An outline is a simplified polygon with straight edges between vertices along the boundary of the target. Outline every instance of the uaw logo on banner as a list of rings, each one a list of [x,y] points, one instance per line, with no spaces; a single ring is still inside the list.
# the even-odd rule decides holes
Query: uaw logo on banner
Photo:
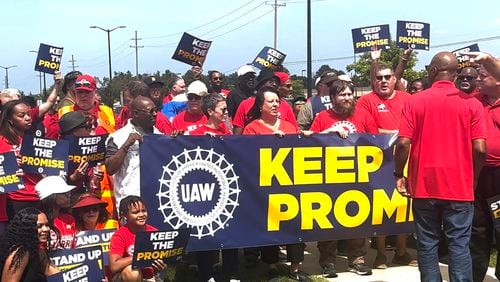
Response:
[[[424,50],[429,50],[430,44],[430,24],[426,23],[419,22],[401,21],[397,21],[397,39],[396,43],[397,47],[405,49],[408,48]]]
[[[37,58],[35,66],[35,71],[38,71],[46,73],[53,74],[60,69],[60,64],[63,52],[63,48],[59,47],[52,46],[41,43],[39,49]]]
[[[389,24],[384,25],[372,26],[352,29],[352,33],[354,49],[354,53],[362,53],[371,51],[375,49],[390,49],[390,37]]]
[[[11,151],[12,152],[8,152],[0,154],[0,193],[4,193],[9,192],[16,191],[20,189],[24,189],[24,180],[15,173],[19,169],[16,158],[15,153]]]
[[[195,66],[195,65],[202,66],[206,58],[209,49],[211,45],[212,41],[208,41],[202,40],[184,32],[184,33],[171,59],[173,59]]]
[[[42,173],[50,175],[65,175],[68,167],[68,159],[69,143],[65,140],[57,140],[41,138],[30,135],[24,135],[20,152],[21,156],[21,166],[24,171],[34,173]]]
[[[261,70],[264,69],[274,70],[278,69],[279,65],[280,67],[284,61],[287,55],[277,50],[270,47],[264,47],[257,56],[251,64]]]
[[[457,58],[459,65],[458,64],[458,69],[460,70],[464,68],[469,67],[471,66],[470,59],[471,59],[468,55],[464,55],[463,53],[472,52],[478,52],[480,51],[479,47],[477,43],[455,50],[451,52],[454,53]]]
[[[344,140],[333,134],[319,134],[306,138],[299,135],[287,135],[281,138],[271,135],[244,136],[238,135],[215,138],[204,136],[180,136],[175,138],[160,135],[146,136],[140,147],[141,195],[147,204],[149,224],[164,230],[192,227],[191,236],[187,247],[188,251],[290,244],[302,242],[357,238],[387,234],[413,233],[414,228],[410,200],[397,192],[393,176],[394,166],[392,145],[395,139],[390,135],[354,134]],[[338,124],[344,128],[349,128],[349,124]]]

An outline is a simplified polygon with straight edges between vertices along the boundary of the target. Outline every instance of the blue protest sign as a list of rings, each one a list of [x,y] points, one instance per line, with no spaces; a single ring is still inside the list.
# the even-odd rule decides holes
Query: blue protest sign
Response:
[[[464,55],[463,53],[470,52],[478,52],[480,51],[479,47],[477,43],[455,50],[451,52],[454,53],[457,58],[459,64],[458,69],[460,70],[464,68],[469,67],[471,66],[470,59],[471,59],[468,55]]]
[[[166,136],[146,136],[140,147],[140,159],[141,176],[141,195],[147,204],[148,214],[148,223],[160,229],[193,227],[187,251],[290,244],[308,241],[317,241],[368,237],[377,234],[389,234],[412,233],[414,227],[409,199],[402,196],[396,191],[393,174],[394,168],[391,135],[352,134],[346,140],[334,135],[317,134],[307,138],[290,134],[281,139],[271,135],[249,136],[234,135],[221,138],[211,138],[203,136],[181,136],[174,138]]]
[[[397,47],[405,49],[409,48],[423,50],[429,50],[430,44],[430,24],[421,22],[407,21],[401,21],[397,20],[397,39],[396,43]]]
[[[101,281],[104,277],[104,273],[99,267],[97,260],[85,260],[79,265],[58,273],[47,277],[47,282],[70,282],[93,281]]]
[[[84,248],[93,247],[97,246],[101,248],[103,252],[102,257],[104,266],[109,265],[109,247],[111,236],[116,232],[116,228],[114,229],[91,230],[83,231],[79,232],[76,237],[76,248]]]
[[[49,253],[49,258],[59,269],[64,270],[70,269],[80,265],[86,261],[95,261],[99,263],[99,270],[102,271],[102,256],[103,252],[100,246],[93,246],[95,247],[90,247],[74,249],[68,249],[53,251]]]
[[[68,166],[68,157],[69,145],[67,140],[58,140],[41,138],[30,135],[24,135],[20,153],[21,155],[21,167],[26,172],[37,173],[41,173],[49,175],[63,175],[66,173]]]
[[[287,55],[277,50],[270,47],[264,47],[257,56],[251,64],[261,70],[264,69],[275,70],[282,65]]]
[[[53,74],[60,69],[60,65],[63,53],[63,47],[57,47],[41,43],[39,49],[35,66],[35,71],[38,71],[46,73]]]
[[[69,142],[69,171],[76,169],[81,162],[88,162],[90,167],[94,167],[99,163],[103,163],[105,159],[106,146],[105,142],[108,135],[107,134],[101,135],[80,137],[71,135],[66,136],[63,138]]]
[[[201,40],[185,32],[184,33],[172,57],[174,59],[185,63],[193,66],[197,65],[202,66],[206,58],[209,49],[211,45],[212,41]]]
[[[17,163],[16,156],[14,152],[8,152],[0,154],[0,193],[12,192],[20,189],[24,189],[24,180],[20,177],[16,175],[16,172],[19,168]]]
[[[184,254],[191,232],[191,228],[183,228],[176,230],[148,231],[136,233],[136,237],[134,247],[134,251],[132,265],[132,269],[151,267],[154,260],[160,259],[167,263],[175,262],[176,258]]]
[[[388,24],[373,26],[352,29],[353,44],[354,48],[354,53],[361,53],[368,52],[373,50],[388,49],[390,48],[390,33]]]

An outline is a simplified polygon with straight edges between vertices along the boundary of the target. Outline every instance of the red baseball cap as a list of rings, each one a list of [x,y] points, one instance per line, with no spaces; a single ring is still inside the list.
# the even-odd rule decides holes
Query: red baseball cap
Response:
[[[90,206],[97,205],[107,206],[108,204],[100,199],[95,195],[91,193],[85,193],[81,195],[80,195],[77,201],[73,206],[72,208],[74,209],[79,208]]]
[[[82,75],[79,75],[76,79],[74,83],[75,89],[76,91],[80,90],[87,91],[94,91],[96,88],[96,82],[94,77],[90,75],[86,74]]]

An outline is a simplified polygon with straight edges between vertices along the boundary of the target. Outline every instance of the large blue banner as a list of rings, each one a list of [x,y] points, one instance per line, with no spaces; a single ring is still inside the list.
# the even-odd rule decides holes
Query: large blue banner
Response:
[[[140,148],[141,166],[141,195],[146,201],[149,214],[148,223],[163,230],[193,227],[187,251],[297,243],[302,242],[365,237],[384,234],[412,233],[413,225],[409,199],[401,196],[395,189],[393,155],[390,135],[351,134],[348,139],[342,139],[335,135],[315,135],[307,138],[297,135],[288,135],[282,138],[271,135],[247,136],[225,136],[221,138],[212,138],[204,136],[184,136],[173,138],[166,136],[146,136]]]

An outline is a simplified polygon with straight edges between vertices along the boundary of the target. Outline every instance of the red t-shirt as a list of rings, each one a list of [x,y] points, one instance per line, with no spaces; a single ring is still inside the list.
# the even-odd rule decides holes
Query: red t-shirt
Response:
[[[398,130],[400,123],[402,110],[404,105],[409,99],[411,95],[409,93],[401,91],[394,91],[396,92],[392,99],[386,99],[381,97],[375,93],[371,92],[365,95],[361,96],[357,102],[356,106],[365,109],[373,118],[378,128],[390,130]]]
[[[486,95],[484,94],[479,94],[475,97],[483,104],[484,115],[486,124],[487,154],[485,166],[496,167],[500,167],[500,101],[497,101],[494,105],[490,104]]]
[[[401,124],[398,136],[411,139],[411,145],[408,172],[409,189],[413,198],[433,198],[446,200],[467,201],[474,201],[473,186],[473,158],[471,140],[485,138],[486,134],[484,117],[482,105],[473,97],[457,89],[451,81],[437,81],[428,89],[413,95],[403,109]]]
[[[219,128],[220,129],[214,129],[209,127],[205,125],[203,125],[189,132],[189,135],[205,135],[206,132],[210,132],[215,134],[216,135],[230,135],[233,133],[227,129],[223,123],[222,123]]]
[[[167,135],[171,134],[173,130],[173,126],[172,124],[164,114],[160,111],[158,112],[157,113],[155,127],[162,133],[166,135]]]
[[[119,228],[112,236],[110,242],[109,251],[109,255],[118,255],[122,257],[129,257],[133,256],[134,252],[134,247],[135,239],[136,235],[129,229],[128,224]],[[141,269],[143,276],[143,278],[148,279],[154,277],[154,269],[151,267]],[[146,224],[145,231],[157,231],[158,229],[150,225]]]
[[[270,128],[266,126],[258,119],[249,123],[248,125],[244,127],[243,134],[246,135],[271,134],[274,134],[273,130]],[[288,134],[296,134],[298,131],[296,127],[291,123],[285,120],[280,119],[280,123],[278,129],[282,131],[283,133]]]
[[[124,106],[123,106],[117,118],[116,119],[116,123],[115,127],[117,130],[125,126],[128,120],[129,118],[130,120],[130,110],[127,104]]]
[[[50,240],[48,243],[47,250],[51,251],[55,250],[66,249],[72,249],[76,247],[76,232],[75,220],[72,215],[66,213],[62,213],[57,217],[55,217],[53,222],[54,226],[59,232],[59,239],[58,239],[55,231],[53,230],[50,231]]]
[[[248,119],[247,115],[253,106],[255,101],[255,97],[253,96],[242,101],[238,107],[235,116],[233,120],[233,125],[244,129],[246,123]],[[297,124],[295,116],[291,107],[285,100],[281,99],[280,100],[279,110],[280,114],[280,119],[292,123],[298,130],[298,124]]]
[[[314,119],[310,129],[312,131],[315,133],[319,133],[331,127],[342,127],[350,133],[365,133],[378,134],[378,128],[370,115],[364,109],[356,107],[355,111],[353,115],[347,118],[338,116],[332,109],[326,110],[321,111]]]
[[[172,93],[173,92],[169,92],[163,99],[162,103],[164,104],[168,103],[172,101],[174,97]]]
[[[187,132],[189,132],[203,125],[207,122],[207,118],[203,113],[197,114],[192,114],[187,110],[180,113],[176,116],[174,118],[172,124],[174,130],[181,130]]]
[[[7,193],[7,197],[12,200],[21,201],[38,201],[39,199],[35,189],[35,185],[42,179],[42,174],[37,174],[25,172],[22,178],[23,178],[25,189],[21,189],[17,191]],[[15,147],[7,141],[7,140],[4,136],[0,136],[0,153],[8,152],[13,150],[18,156],[20,151],[20,146]],[[18,144],[22,144],[22,140],[19,136]],[[0,214],[2,213],[0,210]]]

